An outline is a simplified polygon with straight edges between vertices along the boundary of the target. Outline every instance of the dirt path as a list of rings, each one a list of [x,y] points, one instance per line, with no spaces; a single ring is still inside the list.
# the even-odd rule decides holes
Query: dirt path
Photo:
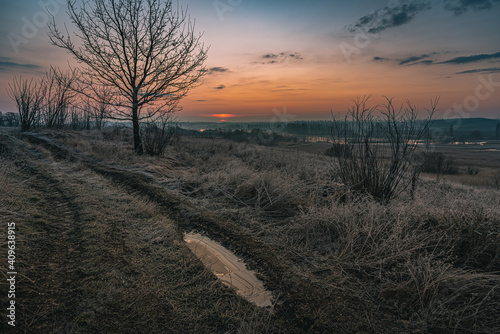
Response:
[[[56,282],[46,295],[56,300],[46,300],[47,304],[54,305],[40,321],[47,323],[47,317],[53,319],[50,324],[58,324],[61,318],[67,319],[69,314],[77,318],[68,332],[78,332],[77,328],[86,328],[90,325],[78,315],[85,314],[94,322],[98,320],[103,321],[102,314],[96,314],[95,309],[109,310],[108,305],[95,305],[101,302],[87,296],[94,294],[79,287],[82,280],[93,282],[106,280],[112,268],[120,273],[119,278],[130,284],[116,288],[123,295],[138,295],[127,289],[142,289],[136,281],[141,272],[136,263],[126,263],[127,258],[150,258],[152,254],[136,255],[127,244],[127,232],[131,228],[115,217],[107,224],[101,224],[98,229],[90,230],[96,219],[88,210],[82,210],[81,203],[87,202],[74,194],[74,189],[79,189],[82,197],[92,188],[103,202],[109,199],[109,189],[130,201],[138,197],[151,202],[162,216],[172,220],[182,232],[198,231],[203,232],[244,258],[251,268],[259,272],[266,286],[278,299],[273,318],[287,323],[287,332],[314,333],[349,332],[341,323],[349,323],[349,319],[360,310],[350,309],[342,295],[332,295],[331,291],[316,283],[308,277],[299,275],[293,271],[293,266],[268,245],[246,233],[235,223],[222,219],[215,213],[198,208],[186,197],[169,191],[152,177],[137,171],[108,165],[93,158],[66,148],[53,139],[40,134],[29,133],[22,136],[25,145],[24,154],[33,155],[33,150],[44,158],[37,164],[29,167],[30,173],[37,177],[33,185],[41,194],[50,193],[46,205],[56,211],[47,213],[59,220],[49,219],[43,232],[49,234],[50,229],[64,229],[62,239],[52,232],[52,237],[45,240],[46,246],[39,246],[45,253],[39,258],[47,258],[57,250],[64,250],[64,254],[56,255],[53,267],[67,269],[68,274],[63,281],[57,271],[41,272],[40,277],[52,277]],[[116,324],[133,323],[125,314],[116,318]],[[164,300],[159,302],[166,309],[174,307]],[[126,300],[122,302],[134,305],[138,301]],[[75,175],[93,174],[86,179]],[[60,175],[57,179],[45,175]],[[33,157],[26,156],[24,160],[32,160]],[[110,202],[108,211],[114,206]],[[182,251],[186,251],[187,247],[182,246]],[[183,237],[178,233],[177,240]],[[178,315],[171,315],[173,320]]]
[[[199,333],[235,332],[244,318],[261,317],[252,305],[242,303],[240,299],[221,284],[214,284],[214,279],[181,242],[182,236],[170,219],[159,210],[158,206],[129,186],[123,178],[120,183],[106,174],[129,178],[128,174],[123,176],[113,169],[84,156],[73,153],[38,135],[28,133],[22,142],[14,137],[2,138],[2,144],[9,147],[9,154],[27,181],[23,185],[23,192],[15,218],[19,229],[19,268],[17,326],[13,332],[3,320],[0,325],[2,333]],[[6,284],[1,284],[1,305],[5,302]]]

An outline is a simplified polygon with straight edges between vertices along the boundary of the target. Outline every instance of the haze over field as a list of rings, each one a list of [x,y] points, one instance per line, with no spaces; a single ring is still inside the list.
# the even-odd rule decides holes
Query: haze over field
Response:
[[[222,119],[234,121],[269,121],[276,117],[281,121],[305,119],[329,119],[331,108],[335,112],[345,112],[353,97],[373,94],[373,103],[383,102],[383,95],[409,100],[421,107],[428,106],[430,99],[441,95],[439,118],[455,105],[467,105],[463,112],[447,112],[446,117],[482,117],[497,118],[500,110],[500,38],[498,34],[500,30],[500,0],[461,1],[457,0],[425,1],[420,0],[380,1],[314,1],[278,0],[274,1],[224,0],[186,0],[179,2],[196,21],[196,31],[204,32],[203,43],[211,46],[207,63],[208,74],[201,86],[193,90],[182,103],[184,110],[178,115],[181,121],[212,121]],[[15,107],[4,90],[15,75],[27,77],[41,75],[52,65],[64,67],[71,57],[62,50],[50,45],[46,32],[44,7],[54,13],[58,22],[67,21],[64,0],[43,1],[10,0],[3,2],[0,17],[0,111],[15,111]]]

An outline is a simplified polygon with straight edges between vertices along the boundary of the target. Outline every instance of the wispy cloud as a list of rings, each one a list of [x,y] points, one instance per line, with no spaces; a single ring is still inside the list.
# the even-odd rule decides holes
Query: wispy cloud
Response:
[[[265,64],[276,64],[285,62],[287,60],[303,60],[303,58],[300,53],[296,52],[282,52],[278,53],[271,53],[263,55],[260,57],[261,59],[260,63]]]
[[[34,64],[26,63],[22,63],[14,61],[14,59],[5,57],[0,57],[0,72],[5,72],[11,70],[27,69],[37,70],[42,69],[42,66],[41,66]]]
[[[490,54],[483,54],[468,56],[458,57],[438,63],[441,64],[465,64],[478,62],[486,60],[499,59],[500,59],[500,52],[496,52],[498,53]]]
[[[458,75],[462,74],[481,73],[495,73],[500,72],[500,68],[485,68],[481,69],[476,69],[468,70],[460,72],[454,73]]]
[[[400,58],[390,59],[392,58],[379,57],[377,56],[373,58],[373,61],[381,62],[385,62],[387,61],[392,62],[398,65],[405,66],[416,65],[420,64],[421,65],[430,65],[435,63],[435,61],[431,59],[427,59],[430,58],[432,55],[436,55],[440,53],[438,52],[431,52],[433,53],[413,56],[409,56],[404,58]]]
[[[430,1],[414,0],[401,0],[396,6],[387,6],[368,15],[361,17],[357,22],[352,25],[347,27],[349,31],[353,33],[361,31],[376,34],[388,29],[406,24],[413,20],[418,13],[431,8]]]
[[[208,74],[221,73],[230,71],[229,70],[229,69],[222,67],[213,67],[209,69],[208,70]]]
[[[445,0],[445,8],[452,11],[457,15],[460,15],[470,10],[482,10],[491,9],[495,4],[500,2],[500,0]]]
[[[375,61],[389,61],[392,59],[381,57],[376,56],[372,59]]]
[[[399,66],[400,65],[414,64],[423,59],[429,58],[429,55],[425,54],[424,55],[407,57],[407,58],[403,59],[399,62]]]
[[[479,54],[475,55],[465,56],[456,57],[451,59],[439,61],[435,59],[429,59],[433,56],[443,55],[447,52],[432,52],[432,53],[410,56],[403,58],[389,58],[376,56],[371,60],[378,62],[391,62],[401,66],[422,65],[449,64],[461,65],[475,63],[490,60],[500,59],[500,52],[495,53],[491,54]]]
[[[231,71],[227,68],[221,67],[212,67],[212,68],[200,70],[201,72],[205,72],[209,75],[215,74],[218,73],[230,72]]]
[[[283,86],[278,86],[273,89],[271,89],[271,91],[276,92],[287,92],[304,91],[312,91],[312,89],[304,88],[297,88],[281,85]]]
[[[226,88],[226,86],[222,84],[216,87],[214,87],[214,89],[221,90]]]

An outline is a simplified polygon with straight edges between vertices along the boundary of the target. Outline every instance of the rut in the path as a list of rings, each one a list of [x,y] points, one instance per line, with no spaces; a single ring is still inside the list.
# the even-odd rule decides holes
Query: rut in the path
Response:
[[[293,272],[285,259],[281,258],[273,249],[261,241],[241,230],[236,224],[222,219],[213,213],[196,207],[180,195],[171,193],[161,186],[150,176],[129,170],[108,165],[91,157],[71,151],[53,140],[37,134],[28,134],[24,137],[30,142],[42,146],[51,152],[58,159],[63,159],[71,161],[78,161],[94,172],[103,176],[133,194],[139,193],[160,205],[165,214],[173,218],[184,231],[203,230],[229,248],[238,249],[238,253],[243,256],[252,269],[256,268],[262,274],[267,287],[281,296],[280,308],[275,311],[304,331],[322,333],[331,332],[333,328],[325,328],[314,320],[315,313],[325,312],[333,317],[347,319],[359,311],[345,312],[350,306],[343,303],[344,296],[338,295],[333,296],[331,291]],[[343,313],[336,311],[342,302]]]
[[[28,177],[27,184],[33,193],[23,194],[33,199],[33,206],[40,207],[44,213],[35,217],[20,217],[25,221],[29,219],[33,220],[34,231],[25,231],[25,224],[22,220],[17,224],[21,235],[27,235],[26,239],[19,244],[19,284],[20,290],[18,294],[19,318],[18,322],[28,325],[34,323],[43,323],[46,327],[37,327],[41,330],[46,331],[61,330],[66,331],[71,330],[71,317],[81,311],[81,297],[78,283],[81,278],[80,266],[85,253],[86,243],[81,241],[81,212],[70,189],[53,176],[55,171],[49,164],[40,161],[40,154],[15,141],[11,137],[9,146],[16,155],[16,161],[19,166]],[[30,257],[29,267],[22,259]],[[53,328],[53,324],[64,324],[64,327]]]

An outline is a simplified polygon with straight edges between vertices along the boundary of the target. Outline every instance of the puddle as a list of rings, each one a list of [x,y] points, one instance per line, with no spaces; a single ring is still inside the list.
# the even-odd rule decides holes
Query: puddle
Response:
[[[184,235],[184,240],[189,248],[202,262],[209,269],[226,285],[232,288],[241,296],[260,307],[267,307],[272,306],[272,294],[266,290],[262,283],[256,276],[254,272],[246,268],[245,263],[230,251],[207,237],[201,235],[196,233],[189,233]]]

